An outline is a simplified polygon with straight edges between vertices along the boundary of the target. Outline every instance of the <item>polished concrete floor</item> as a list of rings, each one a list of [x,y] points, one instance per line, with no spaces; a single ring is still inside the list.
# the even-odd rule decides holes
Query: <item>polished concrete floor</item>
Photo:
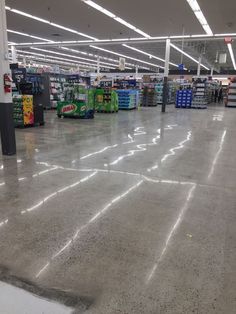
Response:
[[[144,108],[138,111],[123,111],[118,114],[97,114],[94,120],[57,119],[54,112],[46,112],[46,123],[45,127],[17,130],[17,157],[0,158],[0,280],[73,307],[76,313],[97,314],[191,314],[232,314],[236,312],[236,110],[212,106],[207,110],[177,110],[171,105],[163,116],[158,108]]]

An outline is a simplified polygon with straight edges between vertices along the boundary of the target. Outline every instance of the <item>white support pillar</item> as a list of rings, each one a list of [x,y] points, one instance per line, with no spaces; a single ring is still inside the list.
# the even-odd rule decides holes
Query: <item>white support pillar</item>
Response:
[[[17,57],[16,48],[13,44],[11,47],[12,61],[12,63],[17,63]]]
[[[164,76],[163,89],[163,97],[162,108],[162,112],[164,113],[166,109],[166,105],[168,102],[168,80],[169,70],[170,52],[170,39],[166,39],[166,43],[165,60]]]
[[[101,75],[100,74],[100,57],[98,57],[97,62],[97,76]]]
[[[200,76],[201,68],[202,57],[200,54],[198,61],[197,75],[198,76]]]
[[[138,65],[136,65],[135,70],[135,77],[137,80],[138,76]]]
[[[13,117],[12,92],[7,92],[4,88],[5,84],[4,83],[4,75],[10,75],[10,71],[8,53],[8,43],[7,32],[6,19],[5,0],[0,0],[0,129],[1,137],[2,151],[4,155],[13,155],[16,153],[15,134],[14,124]]]
[[[165,59],[165,64],[164,77],[168,77],[169,73],[169,69],[170,53],[170,39],[166,39],[166,44]]]

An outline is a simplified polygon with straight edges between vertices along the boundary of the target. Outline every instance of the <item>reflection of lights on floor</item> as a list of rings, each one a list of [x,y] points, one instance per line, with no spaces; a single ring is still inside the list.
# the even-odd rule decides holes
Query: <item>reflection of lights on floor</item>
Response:
[[[59,194],[77,186],[82,183],[85,182],[91,178],[95,175],[97,174],[97,172],[93,172],[93,173],[86,177],[74,183],[64,187],[53,193],[44,198],[35,205],[27,209],[21,211],[21,213],[22,215],[35,210],[46,203],[48,201]]]
[[[76,240],[81,232],[87,227],[91,224],[95,222],[97,219],[102,217],[108,210],[113,205],[123,199],[130,193],[139,187],[144,181],[145,180],[140,180],[139,182],[128,189],[128,190],[114,198],[99,211],[84,225],[77,229],[75,233],[71,239],[55,254],[52,256],[51,261],[48,261],[41,269],[36,275],[36,278],[38,278],[49,266],[52,261],[60,255],[68,248],[69,248],[72,243]]]
[[[169,153],[165,154],[161,160],[161,163],[165,162],[169,157],[176,155],[176,151],[180,149],[184,148],[184,144],[189,141],[190,141],[192,134],[192,133],[190,130],[187,134],[187,138],[179,143],[176,147],[171,148],[169,151]],[[158,169],[159,168],[159,164],[158,162],[152,167],[147,169],[147,172],[151,172]]]
[[[7,224],[8,223],[8,219],[5,220],[1,222],[0,223],[0,227],[1,227]]]
[[[196,188],[196,184],[193,184],[193,185],[189,191],[184,205],[180,211],[176,221],[174,225],[172,227],[166,239],[164,247],[157,261],[155,262],[153,267],[147,276],[146,280],[146,284],[150,284],[149,283],[153,277],[157,269],[159,264],[162,260],[168,248],[170,242],[174,234],[181,222],[183,218],[183,217],[187,210],[189,205],[189,203],[193,196],[193,194]]]
[[[216,154],[214,159],[212,163],[212,166],[210,172],[208,176],[208,179],[210,179],[210,178],[214,172],[216,163],[217,163],[219,156],[223,148],[224,140],[225,142],[225,137],[227,133],[227,132],[225,129],[224,131],[221,138],[219,149]]]
[[[98,154],[100,154],[104,152],[109,149],[115,148],[119,145],[117,144],[111,146],[107,146],[100,150],[86,155],[80,158],[80,160],[83,160]]]

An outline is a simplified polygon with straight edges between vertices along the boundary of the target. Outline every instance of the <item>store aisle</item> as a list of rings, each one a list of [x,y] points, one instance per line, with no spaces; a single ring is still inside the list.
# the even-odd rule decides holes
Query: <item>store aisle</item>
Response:
[[[234,313],[236,306],[236,266],[235,262],[236,220],[236,199],[235,195],[236,175],[235,157],[236,153],[236,110],[213,106],[206,110],[177,110],[170,106],[166,115],[161,115],[158,108],[144,108],[139,111],[120,112],[116,114],[97,114],[94,120],[57,119],[54,112],[46,112],[46,127],[17,130],[18,158],[0,158],[0,281],[15,282],[28,281],[37,291],[46,290],[41,295],[51,297],[50,288],[55,292],[53,299],[77,308],[76,313],[97,314],[117,313],[132,314],[187,314],[191,313],[210,314]],[[83,304],[89,305],[87,310],[81,309]]]

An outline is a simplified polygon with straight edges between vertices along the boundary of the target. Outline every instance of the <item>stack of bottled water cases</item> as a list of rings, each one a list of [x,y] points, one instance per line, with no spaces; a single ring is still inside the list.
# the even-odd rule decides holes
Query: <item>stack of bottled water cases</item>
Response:
[[[193,96],[193,92],[189,85],[185,85],[187,86],[181,86],[181,89],[177,91],[176,96],[176,108],[191,108],[192,104]]]

